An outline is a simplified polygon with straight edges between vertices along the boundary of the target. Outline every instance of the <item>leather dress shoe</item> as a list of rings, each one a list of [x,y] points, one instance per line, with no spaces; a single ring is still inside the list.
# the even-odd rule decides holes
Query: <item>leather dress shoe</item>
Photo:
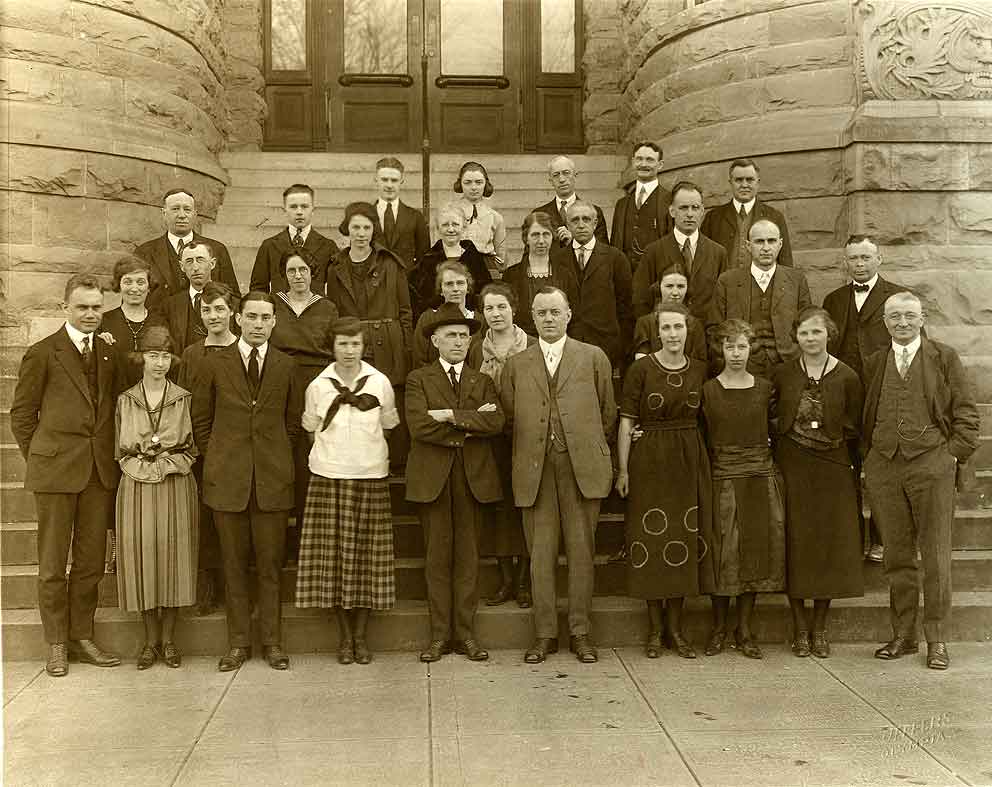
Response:
[[[354,642],[352,638],[339,640],[337,652],[337,659],[339,664],[348,665],[354,663]]]
[[[926,664],[928,668],[938,670],[946,670],[949,666],[950,660],[946,644],[943,642],[928,642]]]
[[[707,642],[704,652],[706,656],[714,656],[720,654],[724,649],[726,637],[726,632],[722,630],[714,630],[711,634]]]
[[[218,664],[219,671],[224,672],[237,670],[247,661],[251,658],[251,648],[235,646],[230,648],[227,654],[222,657]]]
[[[92,640],[84,639],[69,642],[68,651],[69,659],[83,663],[87,663],[101,667],[115,667],[121,664],[120,658],[115,655],[102,651]]]
[[[514,591],[512,583],[504,583],[499,588],[496,593],[485,601],[487,606],[495,606],[500,605],[514,598]]]
[[[277,670],[287,670],[289,666],[289,659],[282,649],[280,645],[271,645],[263,648],[263,657],[271,668]]]
[[[811,656],[810,639],[809,631],[802,630],[797,632],[791,644],[791,651],[795,656],[803,658]]]
[[[830,657],[830,648],[829,641],[827,637],[826,631],[814,631],[812,636],[811,645],[811,651],[813,656],[823,659]]]
[[[741,635],[740,631],[735,631],[735,639],[737,648],[745,657],[753,659],[763,659],[763,654],[761,650],[751,637],[745,637]]]
[[[532,608],[533,603],[532,594],[529,588],[525,586],[518,586],[516,593],[516,599],[518,607],[524,609]]]
[[[143,671],[152,667],[156,662],[158,658],[158,651],[157,647],[145,644],[137,657],[136,666],[139,671]]]
[[[589,641],[587,635],[575,635],[571,637],[570,645],[570,649],[576,656],[578,660],[583,663],[595,663],[599,660],[596,650]]]
[[[883,660],[893,660],[905,655],[914,654],[918,652],[918,642],[901,637],[896,637],[878,649],[874,653],[874,657]]]
[[[451,652],[450,645],[446,641],[435,640],[430,643],[428,648],[420,653],[420,661],[426,663],[431,663],[439,661],[443,656]]]
[[[162,658],[166,666],[174,669],[179,668],[182,663],[182,654],[173,642],[167,642],[162,644],[161,651]]]
[[[673,648],[681,658],[688,659],[695,659],[697,656],[692,646],[684,637],[681,633],[672,635],[672,644]]]
[[[651,631],[645,645],[645,654],[647,658],[656,659],[660,657],[661,653],[661,634],[657,631]]]
[[[526,651],[524,658],[525,663],[535,664],[544,662],[548,654],[558,653],[558,638],[537,638],[531,648]]]
[[[476,661],[486,661],[489,657],[488,651],[481,647],[476,640],[470,638],[455,644],[453,649],[455,653],[465,655],[469,660]]]
[[[66,675],[68,671],[68,666],[67,649],[65,643],[55,643],[49,645],[49,655],[47,660],[45,669],[48,674],[53,677],[62,677]]]
[[[371,663],[373,657],[365,639],[356,637],[354,641],[354,655],[355,663],[362,665],[366,665]]]

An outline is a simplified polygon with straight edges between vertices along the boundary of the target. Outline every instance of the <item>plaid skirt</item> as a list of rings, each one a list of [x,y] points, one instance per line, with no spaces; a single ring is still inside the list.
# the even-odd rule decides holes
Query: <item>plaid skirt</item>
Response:
[[[330,479],[312,474],[303,517],[295,601],[296,607],[391,609],[395,600],[393,534],[388,479]]]

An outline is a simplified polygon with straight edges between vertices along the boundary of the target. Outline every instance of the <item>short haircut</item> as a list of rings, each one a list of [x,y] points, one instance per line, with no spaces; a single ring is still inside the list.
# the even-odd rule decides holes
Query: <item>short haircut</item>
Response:
[[[491,295],[502,296],[506,298],[514,314],[517,312],[519,302],[513,288],[504,282],[500,281],[487,283],[480,292],[478,300],[478,305],[479,309],[484,308],[486,295]]]
[[[451,216],[457,216],[464,227],[466,222],[464,214],[459,206],[451,201],[441,206],[438,210],[436,214],[435,224],[440,227],[441,217],[446,215]]]
[[[211,304],[219,298],[223,299],[232,311],[235,307],[235,297],[234,293],[228,285],[222,282],[214,281],[209,281],[204,287],[201,293],[201,304]]]
[[[688,323],[688,321],[690,314],[689,310],[680,302],[667,302],[659,305],[655,310],[655,314],[668,313],[675,313],[683,315]]]
[[[555,161],[563,160],[568,162],[571,170],[575,172],[577,168],[575,162],[569,156],[565,155],[557,155],[550,159],[547,166],[549,174]]]
[[[905,302],[910,301],[915,302],[919,307],[922,315],[925,311],[922,299],[915,293],[909,290],[901,290],[892,294],[888,297],[883,305],[883,311],[890,301],[894,301]]]
[[[866,234],[856,233],[850,235],[843,246],[859,244],[863,242],[867,242],[872,244],[878,251],[879,247],[878,242],[871,236]]]
[[[752,158],[735,158],[730,164],[728,170],[728,174],[732,175],[733,170],[739,167],[744,168],[749,167],[753,167],[756,173],[760,173],[760,169],[757,163]]]
[[[537,296],[544,295],[552,295],[557,294],[561,295],[565,303],[566,307],[570,309],[570,303],[567,295],[561,288],[549,285],[540,288],[535,294],[535,301]],[[532,307],[533,309],[533,302]]]
[[[442,262],[437,266],[435,273],[435,290],[440,294],[443,275],[446,272],[450,272],[464,276],[467,282],[467,292],[470,293],[474,291],[474,279],[467,267],[461,261],[448,259]]]
[[[827,310],[817,306],[808,306],[801,310],[797,315],[793,323],[791,334],[794,341],[798,340],[797,336],[798,328],[805,322],[811,319],[820,318],[827,332],[828,337],[828,341],[833,341],[839,335],[839,331],[838,327]]]
[[[281,273],[283,277],[288,279],[286,273],[288,262],[292,259],[298,257],[305,263],[312,277],[316,267],[316,262],[309,251],[301,247],[291,247],[282,252],[278,264],[278,269]]]
[[[748,232],[748,240],[750,240],[750,234],[756,226],[766,224],[776,228],[779,234],[779,239],[781,240],[783,235],[781,227],[773,220],[766,218],[758,218],[751,226]]]
[[[378,215],[374,206],[370,203],[362,201],[349,203],[345,209],[344,218],[338,228],[339,232],[344,236],[347,237],[349,233],[349,226],[351,219],[356,216],[362,216],[368,219],[375,227],[378,221]]]
[[[68,303],[73,292],[77,289],[95,289],[102,293],[103,287],[98,277],[94,274],[90,272],[82,272],[71,275],[66,283],[64,291],[64,302]]]
[[[283,202],[285,202],[286,198],[292,194],[308,194],[313,201],[315,194],[313,188],[306,184],[299,183],[295,183],[285,189],[282,194]]]
[[[755,333],[750,323],[741,319],[733,318],[724,321],[717,325],[713,332],[713,339],[715,348],[722,354],[722,346],[725,341],[733,340],[743,335],[750,342],[754,339]]]
[[[201,247],[205,248],[209,257],[215,261],[217,260],[217,254],[213,244],[208,241],[201,239],[195,239],[195,240],[183,248],[183,253],[190,249]],[[179,262],[182,262],[181,257]]]
[[[149,262],[133,254],[125,254],[116,261],[113,268],[112,291],[116,293],[120,292],[120,282],[123,276],[139,271],[144,271],[148,276],[150,281],[151,266]]]
[[[328,344],[332,347],[337,336],[353,337],[354,336],[362,336],[363,348],[367,341],[364,332],[361,320],[353,316],[342,316],[332,321],[327,331]]]
[[[636,154],[637,150],[643,147],[649,148],[655,151],[658,155],[659,159],[663,159],[663,152],[661,147],[653,141],[639,141],[635,142],[631,150],[631,155]]]
[[[566,209],[566,219],[570,214],[573,208],[580,207],[589,209],[598,223],[598,214],[594,204],[584,199],[575,199]]]
[[[682,180],[675,184],[671,192],[671,197],[673,201],[680,191],[693,191],[697,193],[702,201],[702,191],[700,187],[692,181],[686,180]]]
[[[473,161],[469,161],[462,164],[457,177],[453,186],[453,191],[460,194],[463,193],[461,182],[466,172],[473,171],[478,171],[483,175],[485,182],[483,193],[483,197],[490,197],[494,192],[494,187],[490,179],[486,168],[480,163]]]
[[[527,236],[532,226],[536,224],[549,230],[554,235],[555,229],[550,215],[543,211],[535,211],[528,214],[523,221],[521,228],[521,235],[523,243],[526,247]]]
[[[684,263],[680,261],[675,261],[662,270],[658,277],[658,281],[661,282],[666,276],[676,274],[683,276],[688,281],[689,277],[689,273]]]
[[[164,195],[162,201],[163,207],[167,199],[172,196],[178,194],[184,194],[193,199],[195,205],[196,199],[193,193],[190,189],[179,187],[181,188],[174,188],[167,191]]]
[[[258,290],[252,290],[241,296],[238,306],[238,313],[243,314],[246,303],[253,301],[269,303],[275,310],[275,298],[269,293]]]
[[[404,165],[398,158],[391,156],[387,156],[377,160],[375,164],[375,171],[385,168],[397,169],[402,175],[405,171]]]

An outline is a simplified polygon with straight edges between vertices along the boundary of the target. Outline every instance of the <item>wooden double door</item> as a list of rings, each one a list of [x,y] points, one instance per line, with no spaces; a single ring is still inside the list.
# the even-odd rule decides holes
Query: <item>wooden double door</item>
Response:
[[[266,149],[415,152],[423,148],[425,129],[432,152],[471,152],[582,151],[581,0],[266,0],[266,98],[269,110],[265,143]]]

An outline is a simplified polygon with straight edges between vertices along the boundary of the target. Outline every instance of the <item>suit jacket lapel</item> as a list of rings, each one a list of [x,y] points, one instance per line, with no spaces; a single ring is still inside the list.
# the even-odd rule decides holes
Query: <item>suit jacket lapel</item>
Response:
[[[91,397],[88,382],[83,371],[79,349],[74,345],[64,327],[59,333],[58,345],[56,349],[56,357],[68,374],[70,378],[84,396],[91,406],[96,406]]]
[[[571,375],[574,369],[576,363],[574,340],[566,339],[557,371],[557,387],[560,392],[563,389],[568,379]]]
[[[791,285],[791,280],[784,273],[781,266],[777,266],[772,283],[773,291],[771,301],[771,309],[774,313],[778,305],[785,297]]]
[[[887,282],[879,277],[874,286],[869,293],[859,313],[859,322],[867,322],[877,310],[883,306],[888,294]]]
[[[153,261],[163,281],[167,282],[170,289],[175,290],[178,284],[172,257],[172,248],[167,234],[161,237],[153,255]]]
[[[740,300],[743,305],[743,314],[742,319],[747,320],[750,316],[752,284],[753,279],[749,267],[741,270],[743,274],[738,281],[738,286],[740,293]]]
[[[229,378],[236,388],[246,401],[251,401],[251,394],[248,383],[246,370],[238,346],[238,342],[235,342],[226,350],[227,354],[225,360]],[[220,351],[222,354],[226,351]]]
[[[531,373],[538,385],[538,387],[546,396],[550,396],[550,389],[547,370],[544,357],[539,343],[535,343],[531,348],[527,348],[523,353],[530,353],[527,358]]]
[[[94,359],[97,364],[98,384],[98,399],[101,403],[107,395],[114,396],[111,385],[114,374],[114,363],[111,359],[111,352],[107,346],[100,340],[94,341]]]
[[[728,226],[730,237],[736,237],[737,233],[737,215],[734,210],[734,204],[732,200],[731,202],[724,206],[724,209],[720,211],[719,216],[721,220]]]
[[[450,379],[441,365],[440,360],[435,360],[430,367],[431,375],[434,380],[434,385],[444,401],[444,403],[453,409],[458,409],[460,402],[460,396],[456,398]],[[466,373],[468,370],[467,364],[463,364],[462,371],[462,376],[460,379],[460,392],[463,391],[468,380]]]

